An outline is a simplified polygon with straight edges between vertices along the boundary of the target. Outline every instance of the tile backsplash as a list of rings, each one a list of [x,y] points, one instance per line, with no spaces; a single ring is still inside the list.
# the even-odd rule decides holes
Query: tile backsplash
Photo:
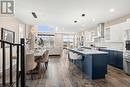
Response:
[[[112,49],[120,49],[118,50],[123,49],[124,45],[124,43],[122,42],[105,42],[104,38],[99,38],[101,39],[96,39],[95,42],[90,43],[86,43],[85,46],[90,46],[91,44],[95,44],[95,46],[100,47],[106,47]]]

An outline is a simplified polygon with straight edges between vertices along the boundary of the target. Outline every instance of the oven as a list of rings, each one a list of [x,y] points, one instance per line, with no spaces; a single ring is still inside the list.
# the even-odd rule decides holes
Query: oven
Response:
[[[130,40],[126,40],[125,43],[125,50],[130,51]]]
[[[127,73],[129,76],[130,74],[130,40],[125,40],[125,44],[123,45],[125,45],[125,49],[123,55],[123,68],[126,74]]]

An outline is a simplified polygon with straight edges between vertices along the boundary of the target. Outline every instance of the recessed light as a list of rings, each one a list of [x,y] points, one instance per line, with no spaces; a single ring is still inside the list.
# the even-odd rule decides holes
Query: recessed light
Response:
[[[77,21],[74,21],[74,23],[77,23]]]
[[[108,11],[113,12],[116,10],[113,8],[112,8]]]

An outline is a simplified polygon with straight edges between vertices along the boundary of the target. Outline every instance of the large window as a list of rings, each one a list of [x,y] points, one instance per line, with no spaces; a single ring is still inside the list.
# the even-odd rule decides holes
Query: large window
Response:
[[[55,31],[55,29],[51,27],[43,25],[38,25],[38,32],[47,33],[54,33]]]
[[[45,25],[38,25],[38,37],[37,35],[36,40],[37,46],[38,46],[42,47],[40,46],[48,48],[53,48],[54,46],[54,35],[55,29],[49,26]]]
[[[37,41],[36,42],[38,46],[40,46],[48,48],[53,48],[54,46],[54,36],[52,35],[43,35],[41,36],[37,36]]]
[[[74,35],[65,35],[63,36],[64,42],[68,42],[73,43],[74,41]]]
[[[74,45],[74,35],[64,35],[63,38],[64,43],[64,47],[73,47]]]

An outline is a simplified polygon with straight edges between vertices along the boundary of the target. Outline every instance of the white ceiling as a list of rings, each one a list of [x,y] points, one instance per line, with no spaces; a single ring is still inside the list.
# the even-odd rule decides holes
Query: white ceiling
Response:
[[[51,27],[57,27],[62,30],[60,31],[71,32],[77,32],[82,30],[83,29],[87,29],[97,25],[98,23],[105,22],[109,20],[115,19],[122,16],[126,15],[130,13],[130,0],[15,0],[15,9],[16,11],[15,16],[18,17],[26,23],[30,24],[34,24],[47,25]],[[36,12],[38,19],[34,19],[32,16],[31,12]],[[109,11],[111,8],[115,9],[115,12],[112,12],[112,13]],[[85,17],[81,17],[81,13],[82,14],[85,13],[86,15]],[[78,21],[76,24],[74,22],[75,20]],[[95,18],[95,22],[91,21]]]

